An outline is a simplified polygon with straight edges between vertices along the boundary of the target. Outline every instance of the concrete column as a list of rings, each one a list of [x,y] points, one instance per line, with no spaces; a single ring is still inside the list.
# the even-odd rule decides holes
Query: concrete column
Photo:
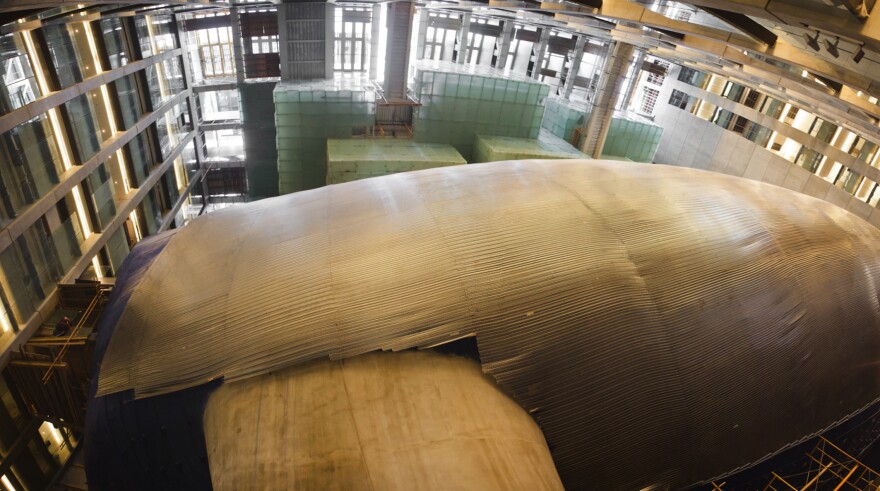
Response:
[[[455,62],[459,64],[464,64],[467,57],[467,49],[469,45],[468,39],[469,35],[469,28],[471,21],[471,13],[464,13],[461,18],[461,26],[457,35],[459,40],[458,47],[458,51]]]
[[[408,71],[410,56],[410,43],[415,6],[414,2],[390,2],[388,6],[388,32],[385,57],[385,71],[383,85],[386,100],[406,100],[406,94]]]
[[[579,35],[574,49],[572,55],[572,59],[569,65],[568,72],[563,90],[563,98],[567,100],[572,92],[574,85],[584,54],[584,50],[587,40],[586,35]]]
[[[506,20],[503,22],[501,35],[497,40],[498,54],[493,67],[498,68],[502,68],[506,67],[507,61],[509,56],[511,43],[514,30],[514,23],[510,20]]]
[[[379,50],[380,46],[381,27],[381,12],[384,5],[379,3],[375,3],[372,8],[371,25],[370,54],[370,61],[369,76],[370,80],[377,80],[378,74],[378,62],[380,54]]]
[[[325,51],[324,58],[325,62],[324,67],[324,79],[330,79],[334,78],[335,44],[335,19],[336,9],[333,3],[327,2],[325,8],[324,31],[325,29],[324,42]]]
[[[633,71],[632,76],[626,89],[626,94],[622,103],[621,110],[626,110],[631,103],[638,86],[638,80],[641,70],[641,65],[643,64],[645,56],[645,52],[640,49],[633,64]]]
[[[213,489],[218,491],[245,489],[349,490],[480,489],[563,490],[542,432],[529,414],[497,387],[496,383],[482,372],[478,363],[465,358],[420,351],[368,354],[340,361],[322,360],[273,373],[224,384],[211,395],[206,407],[203,424]]]
[[[245,72],[243,60],[243,50],[239,12],[238,7],[229,7],[233,49],[233,57],[236,74],[236,81],[241,84],[245,79]]]
[[[624,82],[624,76],[634,49],[632,45],[613,40],[605,63],[597,93],[592,102],[591,116],[584,126],[584,135],[580,145],[580,150],[594,158],[600,158],[613,115],[615,102]]]
[[[279,59],[280,71],[282,80],[289,79],[288,73],[289,69],[287,61],[289,58],[289,48],[287,40],[287,24],[288,16],[287,7],[284,3],[277,5],[278,30],[279,34]]]
[[[427,30],[429,22],[429,12],[423,8],[418,12],[419,19],[419,23],[417,39],[416,59],[422,59],[424,58],[426,43]]]
[[[540,75],[542,65],[544,57],[546,54],[550,36],[550,28],[543,28],[538,44],[534,47],[535,58],[534,65],[530,77],[537,80]]]

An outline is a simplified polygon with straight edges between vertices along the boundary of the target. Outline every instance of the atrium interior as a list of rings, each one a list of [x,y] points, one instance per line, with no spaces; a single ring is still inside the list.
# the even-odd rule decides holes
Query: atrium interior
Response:
[[[112,310],[117,278],[169,236],[214,213],[219,218],[273,198],[321,189],[400,173],[514,160],[593,159],[625,167],[655,164],[703,170],[772,185],[829,203],[844,216],[880,229],[880,10],[874,11],[876,0],[585,0],[394,1],[168,0],[71,2],[59,0],[0,0],[0,237],[0,490],[87,489],[83,451],[89,403],[94,400],[100,363],[110,340],[100,341],[99,330],[105,310]],[[828,489],[877,489],[880,460],[880,402],[849,409],[790,448],[761,452],[744,466],[702,476],[693,489],[776,489],[800,489],[837,479]],[[158,466],[136,486],[198,489],[217,476],[174,471]],[[227,264],[220,245],[206,240],[190,244],[220,269]],[[479,380],[467,367],[448,368],[463,380]],[[200,418],[206,401],[188,393],[198,410],[185,418]],[[52,335],[63,317],[72,321],[62,336]],[[633,202],[654,195],[633,185]],[[566,488],[577,489],[585,482],[563,475]],[[125,482],[108,478],[96,490]],[[181,274],[174,280],[185,286],[193,279]],[[219,426],[220,411],[208,412]],[[517,431],[533,435],[525,422]],[[294,223],[299,210],[287,211]]]

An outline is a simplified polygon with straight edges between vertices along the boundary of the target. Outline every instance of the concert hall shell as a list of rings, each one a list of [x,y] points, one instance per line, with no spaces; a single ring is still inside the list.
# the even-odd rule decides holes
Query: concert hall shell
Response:
[[[146,461],[174,475],[173,451],[141,450],[137,460],[119,453],[127,438],[137,442],[138,425],[167,427],[144,414],[161,414],[169,408],[187,424],[152,438],[162,448],[200,446],[202,413],[212,390],[312,362],[349,360],[368,353],[432,349],[464,340],[475,342],[482,371],[533,418],[543,433],[561,482],[568,489],[683,488],[736,472],[846,420],[880,398],[877,356],[880,346],[880,230],[828,203],[769,184],[694,169],[603,161],[559,160],[503,162],[426,170],[340,184],[251,203],[201,217],[186,227],[138,246],[121,276],[99,344],[100,370],[87,422],[86,445],[94,489],[150,485],[124,469]],[[182,482],[206,485],[208,461]]]

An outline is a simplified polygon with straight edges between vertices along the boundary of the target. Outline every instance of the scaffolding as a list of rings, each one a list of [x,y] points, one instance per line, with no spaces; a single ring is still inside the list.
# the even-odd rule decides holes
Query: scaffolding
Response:
[[[34,417],[79,431],[83,428],[85,410],[90,382],[97,323],[112,286],[98,283],[78,283],[70,285],[59,285],[62,313],[68,313],[74,320],[74,324],[68,333],[59,337],[49,334],[53,326],[47,325],[18,350],[13,352],[7,371],[26,406]]]
[[[844,490],[875,491],[880,487],[880,474],[839,447],[823,436],[819,436],[816,444],[805,456],[804,464],[805,471],[783,476],[776,472],[771,472],[771,477],[768,483],[763,487],[763,491],[840,491]],[[717,483],[713,481],[711,490],[716,491],[725,491],[726,482]]]

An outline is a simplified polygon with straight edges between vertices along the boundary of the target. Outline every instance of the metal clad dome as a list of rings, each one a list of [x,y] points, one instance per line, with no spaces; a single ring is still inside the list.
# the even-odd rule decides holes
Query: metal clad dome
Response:
[[[102,363],[97,396],[133,389],[138,398],[168,393],[218,379],[235,380],[326,357],[340,359],[371,351],[424,347],[468,336],[476,337],[484,370],[534,416],[543,429],[563,483],[570,489],[639,488],[657,484],[677,488],[737,469],[836,423],[878,399],[880,230],[830,204],[771,185],[684,168],[599,161],[518,161],[435,169],[371,179],[269,199],[207,215],[175,234],[147,271],[125,308]]]

